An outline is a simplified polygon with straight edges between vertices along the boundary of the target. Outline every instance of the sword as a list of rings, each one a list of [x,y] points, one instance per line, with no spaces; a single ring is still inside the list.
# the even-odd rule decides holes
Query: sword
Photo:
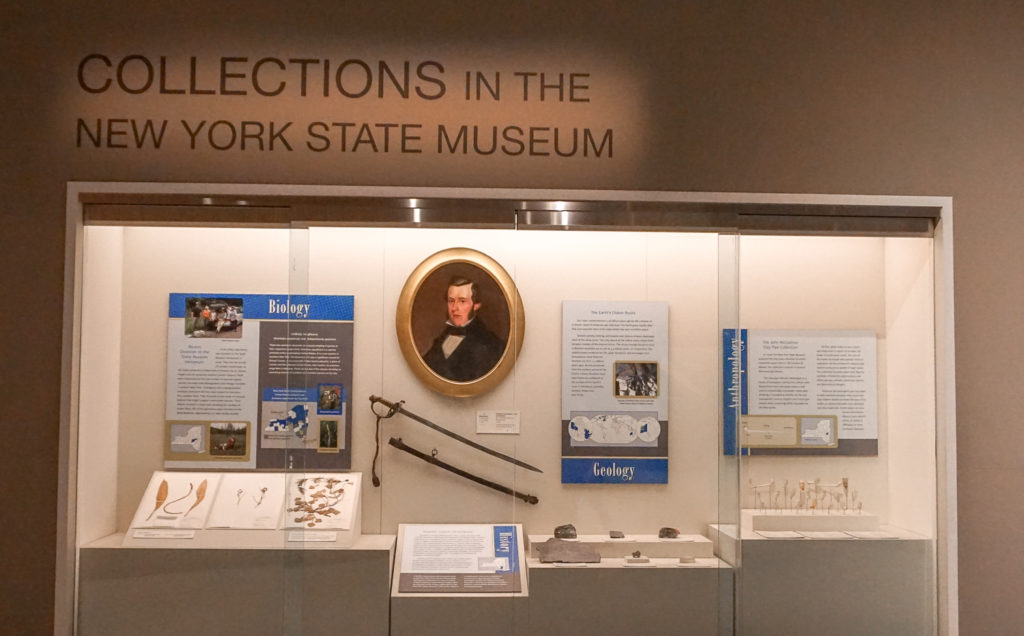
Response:
[[[544,471],[529,464],[475,442],[409,411],[402,407],[403,402],[393,403],[381,397],[370,395],[369,400],[374,404],[379,403],[389,409],[389,416],[395,412],[400,413],[411,419],[478,450],[513,464],[539,473]]]
[[[517,497],[530,504],[537,504],[540,500],[535,496],[519,492],[507,487],[477,476],[437,459],[433,454],[429,455],[418,450],[406,444],[400,438],[390,437],[389,444],[422,460],[456,474],[462,477],[503,493]]]

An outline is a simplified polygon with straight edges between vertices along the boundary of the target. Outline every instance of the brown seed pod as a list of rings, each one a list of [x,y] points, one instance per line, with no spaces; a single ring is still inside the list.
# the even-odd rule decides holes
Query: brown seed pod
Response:
[[[155,500],[155,507],[147,517],[146,520],[147,522],[159,508],[163,505],[167,498],[169,487],[166,480],[162,480],[158,489]]]

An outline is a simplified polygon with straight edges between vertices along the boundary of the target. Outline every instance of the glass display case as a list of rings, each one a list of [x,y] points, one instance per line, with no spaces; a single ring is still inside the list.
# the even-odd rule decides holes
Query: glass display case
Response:
[[[725,363],[735,376],[728,379],[727,424],[734,424],[735,452],[740,459],[740,524],[722,530],[723,545],[741,538],[738,623],[745,633],[782,633],[792,628],[795,616],[806,614],[804,625],[828,625],[828,633],[880,633],[929,634],[937,632],[935,541],[937,535],[934,248],[932,238],[881,236],[739,236],[739,330],[726,333],[722,346],[733,351]]]
[[[77,253],[69,378],[76,389],[66,432],[68,454],[67,566],[78,633],[192,633],[213,627],[286,633],[625,633],[642,625],[648,633],[784,633],[810,626],[833,633],[933,633],[941,629],[949,465],[942,452],[953,418],[942,402],[952,370],[944,353],[952,318],[941,302],[949,281],[942,233],[947,200],[523,191],[167,186],[130,190],[107,184],[73,184],[69,191],[70,247]]]

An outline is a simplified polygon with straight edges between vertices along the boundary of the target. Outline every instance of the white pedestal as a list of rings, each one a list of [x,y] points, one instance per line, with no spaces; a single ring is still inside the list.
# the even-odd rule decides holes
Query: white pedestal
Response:
[[[313,550],[279,546],[275,549],[211,548],[181,549],[180,545],[169,549],[153,545],[124,548],[122,535],[110,535],[79,550],[79,596],[76,632],[81,635],[142,634],[149,636],[179,636],[183,634],[277,634],[332,635],[340,633],[380,636],[389,635],[388,596],[395,535],[363,535],[348,549]]]
[[[585,534],[566,541],[576,541],[587,544],[596,550],[602,559],[627,557],[637,550],[645,557],[660,558],[678,558],[682,557],[709,558],[714,556],[713,543],[704,535],[682,535],[674,539],[662,539],[655,535],[627,535],[622,539],[613,539],[605,535],[589,535]],[[537,546],[552,538],[552,535],[528,535],[529,553],[532,558],[539,558],[540,554]]]
[[[849,535],[840,540],[799,537],[769,540],[750,528],[743,529],[741,543],[736,525],[712,524],[708,532],[715,540],[717,553],[725,560],[735,560],[738,550],[742,551],[743,576],[739,580],[738,592],[742,602],[737,626],[743,634],[787,635],[797,633],[861,636],[867,634],[929,635],[935,633],[933,600],[934,544],[932,540],[902,529],[881,526],[888,539],[861,539]],[[807,608],[812,600],[813,612]]]
[[[880,519],[878,515],[868,513],[830,514],[822,512],[764,511],[745,509],[742,513],[742,522],[745,529],[772,531],[844,531],[848,530],[863,531],[877,530],[880,525]]]

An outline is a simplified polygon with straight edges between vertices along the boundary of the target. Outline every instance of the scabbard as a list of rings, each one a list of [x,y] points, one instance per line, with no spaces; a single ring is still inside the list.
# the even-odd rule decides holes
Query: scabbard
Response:
[[[539,500],[536,496],[518,492],[510,488],[475,475],[442,461],[433,456],[422,452],[404,443],[401,438],[390,437],[389,444],[426,462],[449,471],[464,478],[498,491],[518,498],[530,504],[537,504]]]

